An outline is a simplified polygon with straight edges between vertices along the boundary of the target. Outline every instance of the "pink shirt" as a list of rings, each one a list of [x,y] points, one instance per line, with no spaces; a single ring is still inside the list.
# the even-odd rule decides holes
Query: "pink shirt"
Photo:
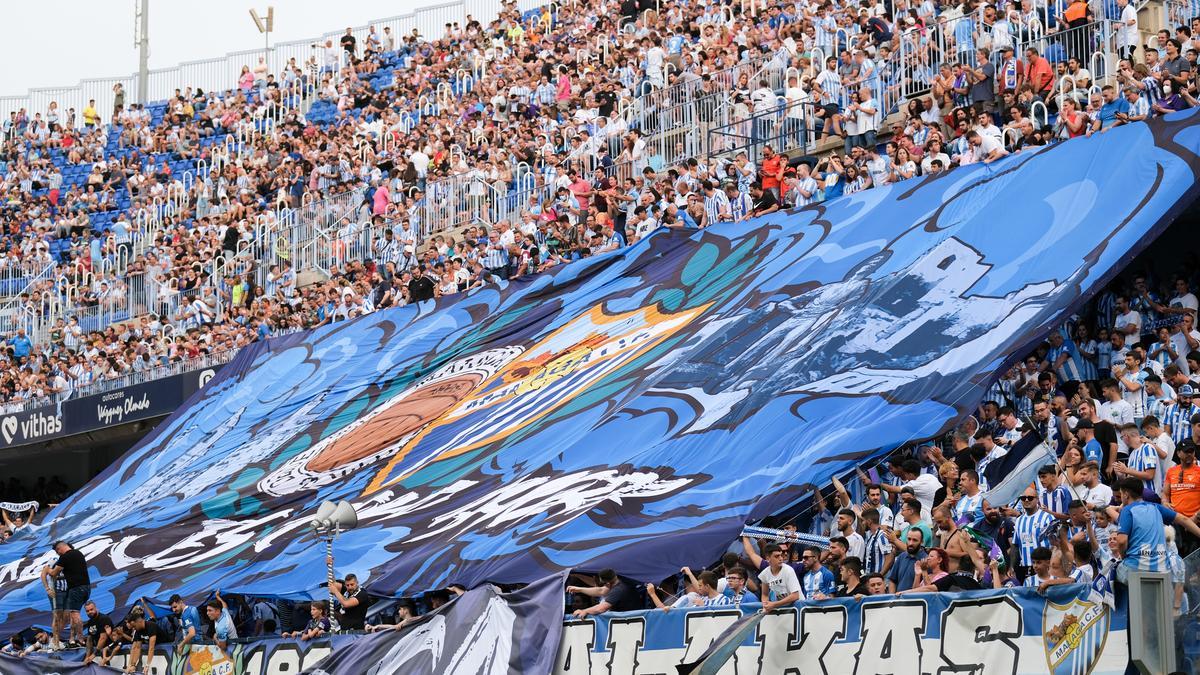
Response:
[[[569,78],[566,74],[561,74],[557,83],[556,101],[565,101],[570,99],[571,93],[571,82]]]
[[[373,215],[385,215],[389,202],[389,191],[386,185],[382,185],[374,192],[373,199]]]

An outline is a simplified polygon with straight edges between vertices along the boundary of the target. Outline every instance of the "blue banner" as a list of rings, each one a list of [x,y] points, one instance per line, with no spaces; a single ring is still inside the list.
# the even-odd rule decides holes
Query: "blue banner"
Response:
[[[794,608],[757,616],[757,624],[742,619],[759,611],[757,607],[611,613],[583,621],[569,621],[564,628],[554,675],[598,675],[612,673],[674,673],[679,665],[703,662],[708,672],[738,675],[777,673],[837,673],[843,675],[898,673],[1056,674],[1123,675],[1128,661],[1126,607],[1108,608],[1086,585],[1053,586],[1042,596],[1035,589],[887,596],[800,603]],[[723,664],[707,662],[734,629],[754,625],[742,639]]]
[[[313,675],[337,675],[345,673],[369,673],[373,675],[435,675],[446,673],[509,675],[542,675],[550,672],[554,662],[560,632],[565,572],[536,582],[512,593],[503,593],[489,583],[466,592],[442,607],[397,631],[388,631],[364,637],[341,649],[303,672]]]
[[[0,672],[4,675],[115,675],[122,673],[119,669],[92,664],[85,665],[81,663],[65,661],[37,656],[19,657],[7,654],[0,653]]]
[[[23,532],[0,548],[0,629],[45,619],[48,609],[37,575],[55,539],[74,541],[91,563],[94,598],[106,612],[139,596],[201,598],[212,590],[302,597],[321,592],[325,549],[307,526],[322,500],[350,500],[358,510],[360,526],[337,539],[338,574],[355,572],[371,593],[403,596],[454,583],[529,582],[568,568],[613,568],[633,579],[662,579],[685,565],[718,558],[746,524],[793,506],[812,489],[897,446],[945,432],[976,406],[992,376],[1038,341],[1161,231],[1196,194],[1200,128],[1190,111],[923,179],[866,191],[798,210],[699,230],[663,230],[631,247],[558,268],[552,274],[425,304],[394,309],[249,346],[206,387],[134,449],[53,512],[44,528]]]

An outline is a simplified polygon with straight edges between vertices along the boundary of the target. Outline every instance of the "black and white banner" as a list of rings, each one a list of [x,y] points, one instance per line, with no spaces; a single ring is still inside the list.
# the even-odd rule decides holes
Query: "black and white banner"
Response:
[[[349,673],[373,675],[544,675],[553,669],[562,623],[565,574],[559,574],[533,583],[514,593],[501,593],[495,586],[485,585],[470,591],[400,631],[379,633],[360,639],[303,672],[312,675],[341,675]]]

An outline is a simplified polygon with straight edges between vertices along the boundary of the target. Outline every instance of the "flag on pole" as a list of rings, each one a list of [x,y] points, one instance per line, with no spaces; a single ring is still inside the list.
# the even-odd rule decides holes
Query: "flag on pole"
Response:
[[[1057,458],[1050,446],[1044,442],[1037,433],[1028,433],[1014,444],[1007,454],[987,464],[984,473],[989,489],[984,495],[989,504],[1000,506],[1014,502],[1028,486],[1036,481],[1038,469],[1047,464],[1053,464]]]

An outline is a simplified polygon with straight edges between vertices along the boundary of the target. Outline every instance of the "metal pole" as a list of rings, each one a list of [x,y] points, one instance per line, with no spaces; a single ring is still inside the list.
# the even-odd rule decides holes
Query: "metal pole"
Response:
[[[331,628],[334,620],[334,610],[335,600],[333,592],[334,584],[333,544],[335,533],[330,533],[327,538],[327,564],[328,612]]]
[[[148,60],[149,56],[148,17],[149,0],[140,0],[140,8],[137,13],[138,23],[137,46],[139,50],[139,63],[137,99],[139,103],[145,104],[148,99],[148,79],[149,71]]]

